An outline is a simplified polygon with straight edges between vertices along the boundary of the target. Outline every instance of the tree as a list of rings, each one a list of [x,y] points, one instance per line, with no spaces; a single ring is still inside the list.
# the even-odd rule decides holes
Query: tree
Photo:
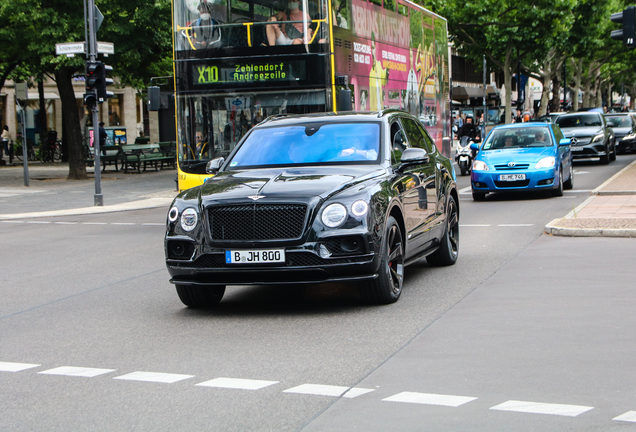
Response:
[[[510,0],[484,0],[472,2],[466,2],[459,0],[432,0],[428,2],[435,11],[448,19],[449,31],[456,46],[463,55],[478,63],[484,53],[491,62],[504,72],[504,83],[506,90],[506,123],[511,121],[511,99],[512,67],[519,61],[524,60],[530,64],[543,60],[553,45],[553,40],[560,37],[562,31],[566,31],[571,24],[569,13],[575,0],[531,0],[524,3]]]

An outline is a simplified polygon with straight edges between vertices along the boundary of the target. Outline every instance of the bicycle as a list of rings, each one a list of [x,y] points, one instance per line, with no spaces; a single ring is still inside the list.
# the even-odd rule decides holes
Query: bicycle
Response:
[[[15,157],[20,161],[23,161],[22,136],[17,134],[16,139],[14,153]],[[33,143],[30,139],[27,138],[27,161],[36,161],[36,155]]]

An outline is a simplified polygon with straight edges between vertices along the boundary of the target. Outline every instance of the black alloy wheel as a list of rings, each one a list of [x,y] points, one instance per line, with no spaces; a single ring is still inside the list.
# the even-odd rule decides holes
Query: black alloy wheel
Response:
[[[404,248],[403,237],[399,226],[394,218],[390,216],[387,221],[387,226],[381,252],[381,259],[378,278],[365,282],[361,288],[361,295],[365,301],[375,304],[388,304],[396,302],[399,298],[402,290],[404,275]]]
[[[184,305],[193,308],[206,308],[215,306],[222,300],[226,287],[223,285],[196,286],[184,285],[176,285],[177,294]]]
[[[611,157],[610,159],[610,155],[609,146],[604,150],[606,150],[605,155],[601,156],[599,160],[600,163],[605,165],[610,163]]]
[[[564,187],[563,176],[563,171],[561,167],[558,172],[558,179],[557,188],[552,190],[551,193],[552,196],[559,197],[563,196]]]
[[[611,152],[610,159],[611,161],[615,161],[617,156],[617,152],[615,142],[612,148],[612,154]]]
[[[453,265],[457,261],[459,249],[459,217],[457,205],[453,197],[451,195],[447,207],[447,215],[445,231],[440,243],[440,247],[432,254],[426,257],[428,263],[433,266],[446,266]]]

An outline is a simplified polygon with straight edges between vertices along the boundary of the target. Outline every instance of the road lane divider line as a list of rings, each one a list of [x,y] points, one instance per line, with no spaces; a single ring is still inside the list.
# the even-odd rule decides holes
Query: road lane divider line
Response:
[[[548,403],[542,403],[511,400],[490,408],[490,410],[508,411],[538,414],[556,415],[574,417],[593,409],[593,407]]]
[[[460,406],[477,399],[477,397],[472,397],[448,395],[423,393],[411,392],[402,392],[381,400],[383,401],[394,402],[411,403],[429,405],[456,407]]]
[[[490,224],[461,224],[458,226],[463,227],[489,227],[492,225]]]
[[[347,387],[327,385],[309,384],[304,384],[283,391],[283,393],[287,393],[304,394],[310,395],[329,396],[338,397],[342,395],[351,388]]]
[[[220,388],[251,390],[257,390],[279,383],[279,381],[270,381],[262,380],[244,379],[230,378],[220,377],[222,378],[217,378],[197,384],[195,386],[200,386]]]
[[[613,419],[613,420],[618,421],[623,421],[636,423],[636,411],[629,411],[627,412],[614,418]]]
[[[38,374],[59,375],[67,376],[86,377],[94,377],[108,373],[114,372],[116,369],[106,369],[96,368],[80,367],[62,366],[64,367],[59,367],[40,372]]]
[[[113,378],[113,379],[122,380],[140,381],[147,382],[172,383],[195,377],[193,375],[175,374],[137,371],[124,375]]]
[[[499,224],[496,226],[501,227],[530,227],[535,225],[533,224]]]
[[[19,363],[7,362],[0,362],[0,371],[5,372],[17,372],[32,368],[41,366],[42,365],[36,364]]]

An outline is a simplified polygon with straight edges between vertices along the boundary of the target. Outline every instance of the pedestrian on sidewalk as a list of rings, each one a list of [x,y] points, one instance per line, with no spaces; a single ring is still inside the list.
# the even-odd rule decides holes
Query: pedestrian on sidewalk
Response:
[[[2,144],[0,148],[0,159],[2,158],[3,154],[2,155],[3,150],[8,156],[9,154],[9,150],[8,146],[9,142],[9,129],[7,125],[4,125],[2,132],[1,137]]]

